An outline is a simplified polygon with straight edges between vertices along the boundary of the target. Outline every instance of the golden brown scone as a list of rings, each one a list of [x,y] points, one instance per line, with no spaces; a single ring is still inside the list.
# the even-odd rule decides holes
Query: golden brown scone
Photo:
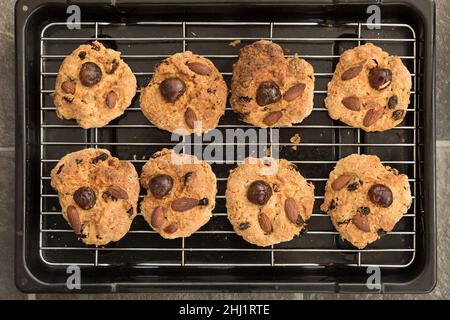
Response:
[[[58,117],[62,119],[75,119],[82,128],[96,128],[105,126],[112,120],[122,115],[129,106],[136,92],[137,83],[134,75],[129,67],[120,57],[120,52],[105,48],[99,41],[95,41],[90,44],[82,45],[65,58],[57,74],[54,96],[54,101]]]
[[[210,60],[189,51],[178,53],[166,59],[156,68],[155,73],[148,85],[142,88],[140,100],[141,109],[149,121],[157,127],[164,130],[181,134],[190,134],[194,132],[198,134],[209,131],[217,126],[220,118],[225,111],[227,96],[227,86],[221,74]]]
[[[311,217],[314,203],[314,186],[306,181],[296,169],[295,165],[284,159],[278,161],[271,158],[246,158],[243,163],[231,171],[228,180],[226,192],[226,203],[229,219],[236,233],[241,236],[248,242],[262,247],[291,240],[295,236],[306,229],[305,222]]]
[[[324,202],[321,206],[321,210],[328,213],[335,227],[342,237],[361,250],[379,238],[379,233],[391,231],[395,225],[408,210],[412,201],[408,176],[399,173],[394,169],[383,165],[378,157],[374,156],[354,154],[340,160],[330,175],[326,185]]]
[[[239,58],[233,67],[233,73],[230,102],[233,110],[241,116],[243,121],[258,127],[289,126],[293,124],[302,122],[313,110],[314,72],[313,67],[307,62],[296,55],[290,58],[285,58],[282,48],[278,45],[269,41],[262,40],[256,42],[241,49]]]
[[[369,132],[374,131],[386,131],[398,125],[403,121],[409,104],[412,85],[411,76],[408,70],[403,64],[400,58],[396,56],[391,56],[375,45],[369,43],[346,51],[342,54],[332,79],[328,86],[328,95],[325,101],[331,119],[339,120],[349,125]]]
[[[152,157],[143,167],[140,179],[142,185],[148,192],[141,204],[141,211],[145,219],[153,229],[166,239],[171,239],[189,236],[209,221],[215,206],[215,198],[217,190],[216,183],[216,177],[208,163],[198,160],[195,156],[184,154],[176,154],[172,150],[164,149],[156,153]]]
[[[64,218],[68,221],[75,233],[79,235],[85,244],[104,245],[112,241],[118,241],[127,233],[137,212],[137,203],[140,190],[138,176],[133,165],[127,161],[121,161],[117,158],[111,156],[108,150],[90,148],[68,154],[61,159],[51,172],[51,184],[58,192],[59,200]]]

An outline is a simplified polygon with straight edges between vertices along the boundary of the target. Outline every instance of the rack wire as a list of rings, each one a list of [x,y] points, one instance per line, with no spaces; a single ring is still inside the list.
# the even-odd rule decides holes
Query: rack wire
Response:
[[[52,22],[42,29],[40,43],[40,225],[39,250],[41,259],[48,265],[57,266],[77,265],[104,266],[121,264],[147,266],[315,266],[339,264],[357,267],[374,266],[396,268],[406,267],[413,262],[416,250],[416,219],[419,212],[417,191],[421,181],[418,177],[419,121],[420,110],[418,86],[419,80],[415,30],[407,24],[380,24],[381,30],[373,30],[365,23],[352,23],[336,26],[324,26],[318,23],[288,22],[139,22],[131,24],[102,22],[83,22],[80,30],[67,30],[65,22]],[[115,156],[132,162],[139,171],[154,151],[180,143],[170,140],[170,136],[151,125],[140,112],[137,97],[123,116],[103,128],[84,130],[71,121],[57,119],[51,97],[58,69],[64,57],[79,45],[95,39],[102,40],[117,47],[123,58],[131,67],[142,86],[153,73],[153,67],[161,60],[179,51],[190,50],[209,58],[216,64],[229,84],[231,77],[232,65],[237,58],[239,47],[260,39],[270,39],[282,45],[287,57],[297,53],[314,65],[316,79],[315,102],[313,114],[302,123],[288,128],[278,128],[279,142],[273,143],[273,129],[269,130],[270,149],[279,148],[280,156],[297,164],[301,173],[316,186],[315,206],[307,233],[287,243],[261,248],[250,245],[235,235],[226,217],[224,193],[228,171],[236,165],[237,160],[211,163],[218,178],[217,206],[210,222],[190,238],[165,241],[147,225],[139,213],[129,233],[119,242],[105,247],[86,246],[77,239],[61,215],[56,192],[51,188],[49,173],[60,157],[67,153],[87,147],[109,148]],[[413,195],[413,205],[394,230],[364,250],[358,250],[341,240],[326,215],[319,208],[328,174],[339,159],[351,153],[366,153],[379,155],[385,163],[408,175]],[[412,74],[414,87],[405,122],[387,133],[366,133],[330,119],[323,104],[326,93],[326,86],[342,51],[366,42],[374,42],[392,54],[399,55]],[[227,105],[226,113],[219,123],[219,130],[253,128],[237,120],[236,116]],[[289,140],[297,132],[303,140],[298,146]],[[317,37],[302,36],[313,34]]]

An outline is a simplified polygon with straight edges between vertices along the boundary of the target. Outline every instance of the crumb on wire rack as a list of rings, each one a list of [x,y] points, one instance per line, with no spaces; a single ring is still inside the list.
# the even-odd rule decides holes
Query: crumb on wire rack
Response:
[[[234,47],[241,43],[241,40],[237,39],[237,40],[232,41],[229,43],[229,47],[230,46]]]
[[[290,142],[295,145],[293,145],[290,147],[294,150],[297,150],[297,145],[300,144],[301,140],[301,138],[299,134],[297,133],[293,135],[290,139]]]

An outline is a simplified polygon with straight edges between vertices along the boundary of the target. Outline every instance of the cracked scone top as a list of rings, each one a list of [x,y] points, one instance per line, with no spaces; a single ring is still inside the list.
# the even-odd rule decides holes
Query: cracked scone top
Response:
[[[309,116],[313,107],[314,73],[313,67],[307,62],[296,55],[289,58],[284,57],[283,49],[278,45],[269,41],[263,40],[256,42],[241,49],[238,61],[233,65],[233,74],[231,86],[231,96],[230,101],[232,109],[241,116],[242,120],[257,127],[290,126],[295,123],[299,123]]]
[[[229,219],[236,233],[241,236],[248,242],[263,247],[282,242],[289,241],[306,229],[306,221],[311,217],[314,203],[314,186],[306,181],[296,169],[295,165],[281,158],[278,162],[271,158],[246,158],[244,163],[232,170],[228,179],[226,193],[226,205]]]
[[[143,167],[140,179],[141,185],[148,191],[141,204],[141,211],[148,224],[164,238],[171,239],[189,236],[209,221],[215,206],[216,186],[216,177],[208,163],[198,160],[195,156],[184,154],[177,154],[172,150],[164,149],[155,153],[149,161]]]
[[[374,156],[354,154],[340,160],[330,175],[325,190],[324,202],[321,206],[321,210],[328,213],[335,227],[343,239],[347,240],[360,249],[375,241],[385,232],[389,232],[409,209],[412,201],[409,182],[407,175],[399,174],[397,170],[383,165],[378,157]]]
[[[198,134],[209,131],[217,126],[221,117],[225,111],[227,96],[227,86],[221,74],[210,60],[188,51],[168,57],[159,64],[149,84],[142,88],[140,100],[141,109],[148,120],[157,127],[164,130],[181,134],[190,134],[194,132]]]
[[[58,191],[59,200],[62,210],[63,217],[68,221],[75,233],[79,235],[83,242],[90,245],[104,245],[112,241],[118,241],[127,233],[137,212],[137,203],[140,189],[138,176],[134,167],[131,163],[111,156],[109,150],[89,148],[65,155],[51,171],[51,186]]]
[[[120,57],[120,52],[106,48],[99,41],[95,41],[90,44],[82,45],[65,58],[59,70],[56,80],[54,96],[54,103],[56,107],[57,116],[62,119],[75,119],[82,128],[98,128],[106,125],[111,121],[124,113],[125,109],[129,107],[136,92],[137,83],[134,75],[129,67]]]
[[[328,93],[325,104],[332,119],[342,121],[348,125],[368,131],[383,131],[391,129],[400,124],[405,117],[410,100],[412,84],[411,76],[408,70],[403,64],[400,58],[396,56],[391,56],[375,45],[370,43],[345,51],[341,56],[331,81],[328,85]]]

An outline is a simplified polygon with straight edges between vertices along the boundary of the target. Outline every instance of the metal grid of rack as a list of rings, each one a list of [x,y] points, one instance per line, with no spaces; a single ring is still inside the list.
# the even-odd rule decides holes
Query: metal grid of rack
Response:
[[[148,266],[314,266],[334,264],[362,266],[406,267],[414,260],[416,245],[417,192],[420,181],[417,176],[417,156],[419,143],[418,64],[415,31],[407,24],[382,24],[379,30],[371,30],[366,24],[358,23],[326,27],[317,23],[269,22],[143,22],[126,25],[103,22],[84,22],[81,29],[68,32],[65,23],[50,23],[41,31],[40,72],[40,225],[39,249],[42,260],[49,265],[62,266],[73,264],[95,266],[104,266],[122,264]],[[57,119],[51,97],[58,68],[64,57],[79,45],[96,38],[112,43],[122,52],[122,58],[131,66],[141,86],[153,73],[152,65],[176,52],[190,50],[209,58],[216,64],[228,83],[231,77],[231,66],[237,58],[239,47],[260,39],[270,39],[282,45],[288,56],[297,53],[314,65],[316,78],[315,105],[312,115],[302,123],[288,128],[278,128],[279,142],[269,146],[280,148],[280,156],[297,164],[301,173],[316,185],[316,201],[308,232],[290,242],[266,248],[258,248],[248,244],[235,235],[226,217],[224,193],[228,170],[237,164],[224,161],[212,164],[218,178],[219,190],[216,209],[210,222],[190,238],[174,240],[162,240],[138,215],[126,237],[117,243],[104,247],[89,247],[78,241],[61,214],[56,192],[50,186],[49,171],[65,153],[88,147],[109,148],[113,154],[136,165],[138,171],[154,151],[179,143],[170,140],[170,135],[163,133],[148,122],[141,113],[137,98],[124,115],[104,128],[84,130],[78,127],[75,122]],[[409,175],[413,197],[413,205],[394,230],[364,250],[359,250],[341,240],[327,217],[319,208],[328,174],[339,158],[352,153],[369,153],[379,155],[385,163]],[[366,133],[330,119],[322,102],[326,95],[326,83],[331,79],[340,51],[366,42],[374,42],[394,54],[399,55],[410,70],[413,78],[413,91],[405,122],[387,133]],[[227,105],[226,113],[219,123],[219,129],[248,128],[252,126],[240,122]],[[299,133],[303,141],[297,146],[289,140],[294,133]],[[303,32],[317,34],[316,38],[302,37]],[[383,30],[388,30],[389,37],[382,37]]]

